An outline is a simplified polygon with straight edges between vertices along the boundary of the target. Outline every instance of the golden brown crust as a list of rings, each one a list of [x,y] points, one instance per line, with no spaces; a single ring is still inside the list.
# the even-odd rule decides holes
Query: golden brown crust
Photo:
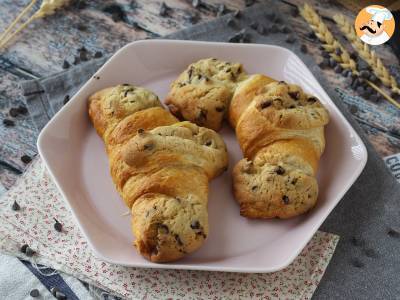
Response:
[[[102,90],[89,97],[89,115],[98,133],[104,140],[109,158],[111,175],[118,191],[126,204],[132,211],[132,229],[136,237],[135,246],[139,253],[153,262],[165,262],[178,259],[198,249],[203,243],[208,233],[208,218],[207,209],[208,181],[225,170],[228,162],[225,144],[218,134],[211,130],[186,122],[180,122],[172,115],[161,107],[156,95],[145,89],[128,85],[121,85]]]

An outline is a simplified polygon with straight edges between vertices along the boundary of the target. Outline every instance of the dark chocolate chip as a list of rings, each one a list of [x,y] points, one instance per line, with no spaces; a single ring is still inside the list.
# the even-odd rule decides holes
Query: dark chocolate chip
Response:
[[[295,105],[290,105],[289,108],[292,109],[296,107]]]
[[[212,144],[212,140],[211,142],[210,140],[206,142],[205,145],[206,146],[211,146]]]
[[[300,47],[301,52],[306,53],[308,52],[307,46],[304,44],[303,43]]]
[[[20,251],[25,254],[27,249],[29,246],[26,244],[25,244],[21,246]]]
[[[163,17],[167,16],[169,8],[165,3],[166,2],[162,2],[160,7],[159,14],[159,15]]]
[[[198,222],[200,221],[195,220],[197,221],[193,221],[190,225],[191,228],[194,229],[200,229],[201,227],[200,223]]]
[[[177,234],[175,234],[174,237],[179,246],[183,246],[183,243],[179,235]]]
[[[101,58],[103,55],[104,54],[100,51],[96,51],[94,55],[94,58]]]
[[[64,105],[69,102],[70,98],[71,97],[67,94],[68,95],[65,95],[63,102]]]
[[[87,51],[80,51],[79,53],[79,57],[80,61],[87,61],[89,60]]]
[[[58,232],[62,232],[62,225],[58,220],[54,218],[55,222],[54,225],[54,229]]]
[[[106,6],[101,10],[104,12],[110,14],[112,19],[114,22],[125,21],[126,19],[126,14],[122,7],[120,5],[116,4],[111,4]]]
[[[357,54],[354,52],[350,52],[350,58],[354,60],[358,59],[357,58]]]
[[[295,91],[291,92],[288,92],[289,95],[292,99],[297,100],[298,100],[300,95],[299,91]]]
[[[263,101],[260,105],[261,109],[264,109],[270,106],[271,106],[272,102],[268,100],[267,101]]]
[[[12,207],[11,207],[13,211],[19,211],[21,209],[20,206],[16,201],[16,199],[12,205]]]
[[[396,230],[391,228],[391,229],[388,230],[387,233],[390,237],[395,238],[399,238],[400,236],[400,232]]]
[[[308,38],[312,39],[316,39],[317,37],[314,32],[315,31],[310,31],[307,35]]]
[[[158,223],[158,228],[162,234],[168,234],[169,232],[169,227],[167,225],[160,223],[159,225]]]
[[[283,195],[282,198],[282,200],[286,206],[287,205],[289,204],[289,197],[287,195]]]
[[[137,134],[142,134],[146,131],[144,129],[140,128],[139,128],[137,132],[139,133]]]
[[[32,158],[31,157],[27,155],[24,155],[20,158],[23,163],[26,164],[30,163],[32,160]]]
[[[336,48],[335,50],[335,54],[338,56],[340,56],[342,54],[342,50],[340,48]]]
[[[314,103],[318,101],[318,99],[316,97],[312,96],[308,98],[307,101],[307,102],[312,103]]]
[[[150,151],[154,149],[154,144],[150,143],[147,143],[149,144],[145,144],[143,147],[143,151],[144,150]]]
[[[285,173],[285,169],[283,167],[279,166],[275,169],[276,174],[281,175],[283,175]]]
[[[250,26],[252,29],[256,30],[259,24],[259,23],[254,21],[254,22],[251,23]]]
[[[297,183],[298,179],[299,178],[293,178],[291,182],[291,184],[295,185]]]
[[[18,108],[10,108],[9,113],[10,116],[14,118],[18,116],[19,114]]]
[[[34,298],[38,297],[40,294],[38,290],[36,289],[34,289],[30,291],[30,296]]]
[[[68,69],[70,67],[70,63],[66,60],[64,60],[63,63],[62,68],[64,69]]]
[[[356,257],[354,260],[353,258],[351,262],[354,267],[360,268],[364,267],[364,263],[358,259]]]
[[[218,112],[224,112],[225,111],[225,107],[217,107],[214,109]]]
[[[3,123],[6,127],[10,127],[15,126],[15,124],[13,120],[8,119],[4,119],[3,122]]]
[[[25,106],[21,105],[17,108],[19,114],[21,114],[26,115],[28,112],[27,108]]]
[[[35,253],[35,251],[29,247],[27,247],[26,250],[25,254],[27,255],[25,256],[32,257]]]
[[[259,187],[257,186],[252,186],[251,190],[254,191]]]

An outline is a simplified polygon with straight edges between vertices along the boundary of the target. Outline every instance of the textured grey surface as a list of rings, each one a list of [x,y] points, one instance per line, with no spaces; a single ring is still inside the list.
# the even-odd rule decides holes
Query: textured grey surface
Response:
[[[365,169],[357,181],[334,210],[322,226],[322,230],[338,234],[341,238],[333,258],[319,286],[314,295],[314,299],[400,299],[400,256],[398,252],[400,245],[400,186],[394,179],[387,169],[382,160],[372,148],[361,129],[344,107],[341,99],[325,79],[312,57],[299,51],[300,46],[296,41],[293,45],[285,42],[287,35],[283,34],[259,35],[247,25],[255,21],[268,26],[269,21],[265,14],[272,11],[278,13],[271,1],[266,4],[254,6],[246,10],[239,19],[235,19],[236,26],[232,27],[225,25],[229,15],[210,22],[201,24],[166,37],[172,39],[179,39],[213,41],[225,42],[236,32],[246,27],[250,37],[250,41],[254,43],[279,45],[288,48],[293,51],[301,58],[314,74],[329,95],[362,138],[368,149],[368,161]],[[61,107],[65,94],[72,95],[94,72],[105,59],[96,61],[49,78],[23,83],[23,90],[31,94],[27,99],[28,106],[33,115],[36,124],[40,129],[52,114]],[[44,90],[44,93],[35,94],[35,90]]]

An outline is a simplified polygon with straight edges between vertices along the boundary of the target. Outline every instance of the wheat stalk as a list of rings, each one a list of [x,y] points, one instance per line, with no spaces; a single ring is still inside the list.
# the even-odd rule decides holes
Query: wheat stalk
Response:
[[[358,37],[351,23],[341,14],[336,14],[333,18],[336,23],[341,31],[350,42],[361,58],[367,62],[372,69],[374,73],[382,82],[385,86],[389,88],[394,92],[400,94],[400,90],[395,78],[391,76],[389,72],[375,52],[371,50],[368,44],[362,42]]]
[[[22,24],[13,32],[9,34],[11,31],[17,24],[23,16],[27,14],[29,10],[30,10],[37,0],[32,0],[30,4],[28,4],[25,8],[16,18],[6,29],[0,36],[0,49],[4,47],[11,39],[26,27],[34,20],[53,14],[57,9],[61,8],[66,5],[71,1],[69,0],[43,0],[41,5],[38,11],[37,11]]]
[[[352,73],[358,76],[359,74],[356,62],[352,59],[347,51],[333,36],[326,25],[315,10],[307,3],[302,7],[300,7],[300,14],[306,21],[312,29],[320,41],[324,45],[322,45],[326,52],[345,69],[350,69]],[[370,86],[384,97],[395,106],[400,109],[400,104],[395,101],[395,100],[382,90],[370,81],[366,79],[366,81]],[[340,49],[340,55],[335,54],[337,53],[336,49]]]

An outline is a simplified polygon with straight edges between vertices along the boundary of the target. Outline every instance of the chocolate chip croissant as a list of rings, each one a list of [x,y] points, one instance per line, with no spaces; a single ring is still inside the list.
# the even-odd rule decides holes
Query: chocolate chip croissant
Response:
[[[118,191],[127,206],[131,209],[132,219],[132,229],[136,239],[134,244],[140,254],[154,262],[166,262],[175,260],[198,249],[204,242],[208,234],[208,215],[207,211],[208,191],[208,181],[217,176],[226,169],[228,161],[225,144],[218,134],[212,130],[198,126],[189,122],[180,122],[171,114],[163,109],[157,96],[146,89],[125,84],[101,90],[89,98],[89,116],[95,128],[104,141],[109,159],[111,175]]]
[[[329,122],[329,114],[316,97],[304,93],[299,86],[275,80],[261,74],[247,75],[239,63],[230,63],[212,59],[204,59],[190,65],[173,83],[167,99],[172,106],[171,111],[177,116],[216,130],[221,128],[224,117],[227,117],[231,125],[235,129],[244,157],[235,167],[233,173],[233,189],[235,197],[239,204],[241,215],[252,218],[287,218],[299,215],[311,209],[316,204],[318,193],[318,185],[315,177],[319,160],[325,146],[324,127]],[[226,94],[213,93],[216,85],[219,90],[228,90]],[[220,106],[225,108],[218,116],[216,112]],[[214,79],[210,80],[197,80],[204,77]],[[235,70],[231,76],[228,71]]]

